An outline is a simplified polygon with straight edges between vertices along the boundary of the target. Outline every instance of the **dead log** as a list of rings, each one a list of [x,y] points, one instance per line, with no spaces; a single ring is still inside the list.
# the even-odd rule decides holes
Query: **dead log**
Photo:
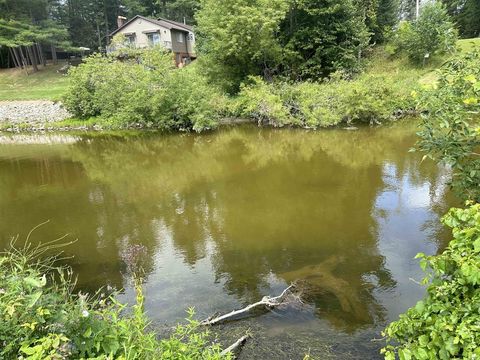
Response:
[[[246,342],[251,336],[247,333],[247,334],[243,336],[239,339],[233,344],[221,352],[221,356],[225,356],[230,353],[233,355],[233,359],[237,358],[237,354],[241,349]]]
[[[205,319],[199,324],[204,325],[210,325],[210,326],[225,322],[226,321],[232,320],[237,317],[247,314],[251,311],[258,308],[266,309],[270,310],[282,304],[294,285],[292,284],[282,292],[279,296],[275,297],[266,296],[262,298],[262,300],[255,303],[249,305],[244,308],[239,310],[235,310],[229,313],[212,318]]]

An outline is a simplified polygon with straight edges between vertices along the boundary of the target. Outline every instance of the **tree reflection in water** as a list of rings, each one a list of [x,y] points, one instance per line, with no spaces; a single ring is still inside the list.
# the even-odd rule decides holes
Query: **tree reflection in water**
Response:
[[[48,218],[52,223],[38,232],[37,239],[49,239],[68,232],[80,240],[67,251],[75,258],[70,262],[79,273],[79,287],[93,289],[109,284],[118,288],[126,286],[127,267],[121,256],[127,249],[140,245],[146,249],[142,261],[150,294],[155,300],[165,291],[181,288],[189,294],[189,298],[172,298],[169,303],[161,303],[176,317],[178,313],[170,310],[196,305],[206,313],[229,310],[228,306],[250,303],[267,294],[274,294],[291,281],[301,280],[305,288],[305,300],[316,307],[316,316],[339,330],[350,332],[384,322],[385,316],[384,301],[379,300],[378,292],[393,292],[396,286],[396,277],[389,268],[381,246],[385,229],[378,226],[388,214],[378,209],[378,198],[387,191],[396,191],[407,175],[410,187],[420,187],[427,183],[430,188],[425,212],[442,213],[444,196],[439,194],[443,181],[436,167],[421,165],[418,157],[407,153],[414,141],[414,124],[404,123],[377,129],[362,129],[356,132],[333,130],[314,132],[265,129],[250,127],[227,128],[212,134],[112,136],[82,136],[74,144],[44,145],[0,145],[0,245],[6,245],[10,235],[24,232]],[[215,290],[218,298],[231,299],[222,303],[210,298],[204,303],[198,302],[205,292]],[[413,242],[424,243],[427,237],[419,230]],[[392,164],[396,171],[386,180],[385,167]],[[430,233],[432,239],[438,236],[434,228]],[[226,308],[215,308],[219,303]]]

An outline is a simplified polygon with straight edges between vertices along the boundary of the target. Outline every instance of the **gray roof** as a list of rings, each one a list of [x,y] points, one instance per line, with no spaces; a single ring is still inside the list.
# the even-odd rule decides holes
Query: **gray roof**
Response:
[[[194,30],[192,26],[169,20],[161,18],[157,19],[153,19],[137,15],[131,19],[110,34],[110,36],[113,36],[119,31],[127,26],[135,20],[139,18],[147,21],[170,30],[175,30],[185,32],[189,32]]]
[[[193,32],[193,26],[189,25],[174,21],[162,18],[160,18],[157,20],[170,23],[176,27],[179,27],[187,30]]]

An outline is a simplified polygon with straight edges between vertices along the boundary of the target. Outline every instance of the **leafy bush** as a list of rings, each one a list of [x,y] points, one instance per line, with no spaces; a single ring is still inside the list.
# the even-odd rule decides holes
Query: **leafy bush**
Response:
[[[284,106],[283,99],[276,85],[268,84],[259,77],[249,77],[249,84],[242,84],[240,93],[239,93],[237,105],[239,109],[239,113],[243,116],[254,119],[260,123],[265,123],[276,126],[281,126],[292,123],[292,119],[288,111]]]
[[[446,10],[440,2],[433,2],[425,4],[422,8],[418,20],[411,22],[402,22],[395,34],[393,40],[397,52],[405,52],[411,60],[417,63],[425,62],[426,59],[445,52],[453,52],[458,38],[457,32]]]
[[[113,125],[122,127],[134,124],[140,124],[165,129],[192,129],[199,131],[215,127],[217,114],[212,104],[222,97],[215,87],[209,86],[193,65],[183,69],[175,69],[171,55],[158,48],[139,50],[125,48],[118,52],[112,53],[104,57],[98,55],[90,57],[82,64],[69,72],[69,85],[64,101],[66,108],[76,116],[80,118],[99,116],[105,119]]]
[[[333,79],[324,83],[301,82],[295,83],[278,82],[269,84],[258,78],[250,78],[250,83],[242,85],[237,104],[237,113],[244,117],[253,118],[260,122],[277,126],[292,125],[313,128],[332,126],[341,123],[380,123],[391,119],[395,114],[400,113],[413,109],[415,104],[410,94],[412,90],[411,84],[400,79],[380,75],[366,74],[354,80]]]
[[[418,101],[418,106],[425,111],[422,117],[422,128],[419,133],[420,139],[417,145],[420,150],[426,153],[425,156],[435,160],[439,160],[453,168],[452,188],[463,198],[480,201],[480,159],[477,148],[480,144],[479,117],[480,107],[480,53],[474,52],[447,62],[438,72],[438,79],[434,87],[428,88],[421,92]]]
[[[217,126],[216,120],[222,109],[218,104],[222,104],[220,93],[215,87],[207,82],[205,77],[200,74],[196,63],[181,69],[176,70],[169,76],[165,80],[162,87],[155,94],[152,99],[152,116],[163,128],[172,129],[192,129],[199,132],[205,129],[211,129]]]
[[[447,248],[442,254],[436,256],[416,255],[421,259],[420,264],[424,271],[428,268],[427,276],[423,282],[428,285],[426,298],[418,303],[386,328],[387,346],[382,350],[387,360],[394,360],[397,354],[400,359],[471,359],[480,358],[480,204],[475,204],[466,209],[451,209],[442,222],[453,230],[453,239]]]
[[[136,280],[137,301],[129,315],[124,315],[126,306],[119,303],[113,295],[106,297],[99,296],[91,297],[82,294],[74,295],[71,270],[53,266],[53,258],[41,261],[39,257],[45,254],[49,246],[40,246],[35,248],[29,247],[18,250],[14,248],[0,256],[0,359],[64,359],[68,358],[113,359],[213,359],[230,358],[221,355],[219,346],[208,344],[209,337],[207,331],[200,331],[198,323],[192,320],[193,311],[189,310],[188,325],[179,325],[169,339],[157,340],[156,334],[148,329],[149,324],[143,309],[144,300],[140,281]]]

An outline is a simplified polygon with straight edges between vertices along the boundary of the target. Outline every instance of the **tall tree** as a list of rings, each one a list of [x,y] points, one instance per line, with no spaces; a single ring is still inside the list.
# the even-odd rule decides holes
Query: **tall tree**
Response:
[[[459,29],[460,35],[465,38],[477,37],[480,36],[480,1],[476,0],[442,0],[442,2],[446,7],[449,14],[455,22]]]
[[[200,8],[200,0],[157,0],[159,5],[160,9],[159,15],[166,18],[180,22],[185,22],[189,24],[194,24],[195,20],[194,16],[196,11]]]
[[[378,32],[374,36],[374,40],[378,42],[382,42],[399,22],[400,12],[400,4],[399,0],[379,0],[378,4],[377,15]]]
[[[67,41],[68,35],[65,28],[53,19],[50,5],[57,5],[54,0],[34,0],[30,1],[22,0],[3,0],[0,4],[0,44],[10,48],[9,53],[13,63],[16,66],[24,67],[29,64],[33,67],[34,71],[38,71],[38,64],[46,65],[46,58],[44,54],[44,48],[47,46],[69,45]]]
[[[198,50],[201,54],[205,70],[212,80],[220,80],[228,91],[237,91],[240,84],[248,75],[262,75],[268,78],[275,71],[280,59],[282,50],[277,40],[280,22],[284,19],[288,9],[288,0],[239,0],[235,1],[215,0],[202,0],[200,9],[196,17],[198,24],[197,30]]]
[[[282,25],[282,40],[286,55],[285,62],[288,72],[296,78],[304,78],[317,79],[327,76],[334,71],[341,69],[354,69],[358,63],[358,58],[364,48],[368,45],[370,34],[365,21],[368,11],[359,11],[359,6],[351,0],[344,0],[340,2],[333,0],[299,0],[291,2],[289,12]]]
[[[384,41],[386,37],[392,30],[399,20],[399,0],[354,0],[360,16],[362,17],[368,30],[371,35],[371,39],[372,43],[376,43]]]

